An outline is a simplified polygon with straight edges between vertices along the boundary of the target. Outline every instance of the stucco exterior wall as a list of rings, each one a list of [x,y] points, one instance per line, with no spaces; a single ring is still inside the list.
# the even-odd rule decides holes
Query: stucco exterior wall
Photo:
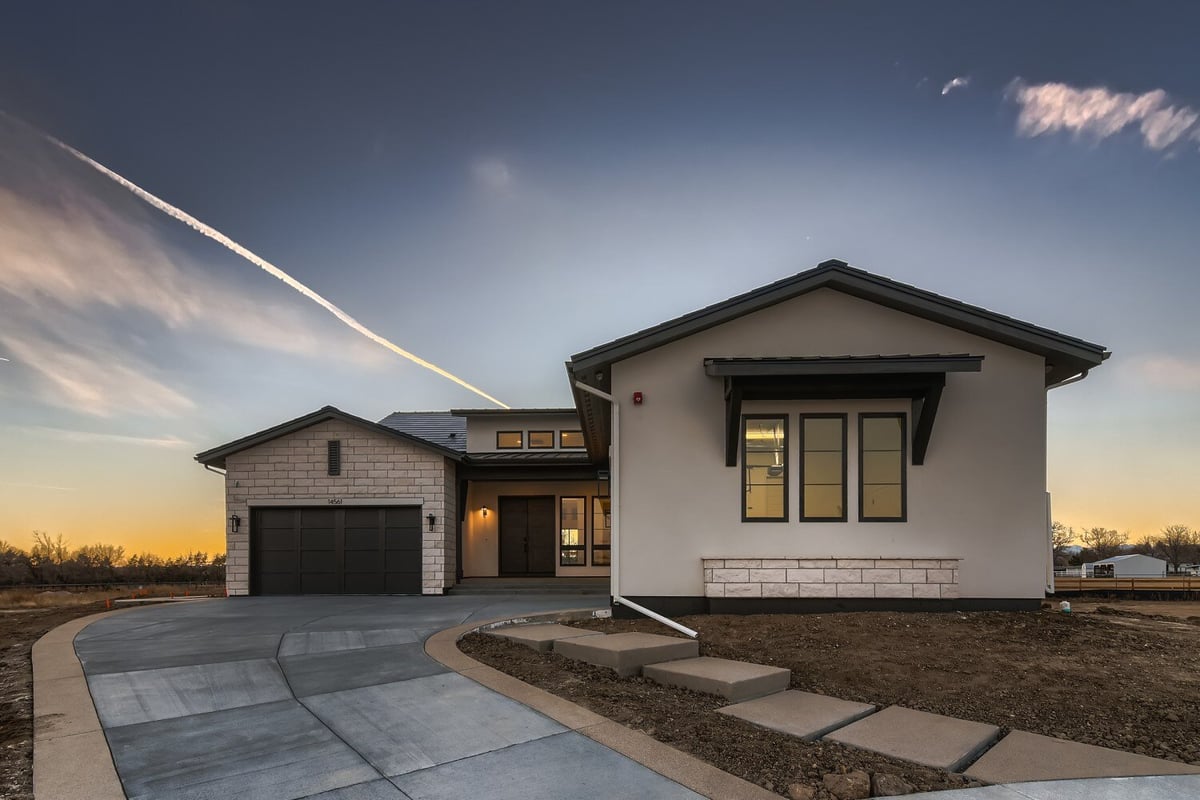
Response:
[[[592,566],[591,544],[592,540],[591,497],[608,496],[608,482],[590,481],[471,481],[469,485],[466,518],[463,523],[463,577],[493,577],[499,574],[499,530],[498,497],[503,496],[528,496],[587,497],[586,515],[588,527],[588,566],[562,566],[556,551],[556,576],[601,576],[609,574],[609,567]],[[556,527],[561,521],[561,505],[557,501],[555,505]],[[490,514],[485,518],[480,510],[487,505]]]
[[[493,452],[497,451],[496,442],[497,431],[555,431],[554,449],[559,449],[559,432],[563,430],[579,431],[581,427],[577,414],[529,414],[491,414],[467,417],[467,449],[468,453]],[[527,436],[522,450],[529,450]],[[582,449],[569,448],[573,451],[582,453]],[[543,449],[534,452],[547,452]]]
[[[1031,598],[1043,595],[1046,552],[1046,400],[1043,358],[829,289],[819,290],[615,364],[612,375],[613,396],[621,403],[620,460],[620,593],[629,596],[704,596],[702,559],[958,559],[958,588],[963,598]],[[741,467],[725,467],[723,382],[704,374],[704,357],[966,353],[985,356],[980,373],[949,373],[924,466],[907,467],[907,522],[857,522],[857,412],[912,410],[908,400],[756,402],[744,404],[743,413],[788,413],[789,521],[741,523]],[[797,413],[848,412],[848,522],[799,523]],[[644,403],[635,407],[629,399],[634,391],[643,391]]]
[[[328,420],[227,457],[226,464],[227,588],[230,595],[247,595],[250,590],[250,509],[255,506],[288,505],[325,505],[332,499],[388,504],[421,505],[424,545],[422,587],[423,594],[441,594],[454,584],[456,524],[454,462],[425,448],[345,422]],[[327,476],[327,440],[341,440],[342,469],[339,476]],[[236,513],[243,521],[237,534],[232,531],[228,518]],[[432,531],[424,519],[429,513],[437,516]]]

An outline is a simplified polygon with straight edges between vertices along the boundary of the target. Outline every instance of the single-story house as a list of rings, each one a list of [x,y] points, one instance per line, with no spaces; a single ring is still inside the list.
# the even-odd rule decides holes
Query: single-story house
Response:
[[[417,592],[441,595],[469,577],[609,575],[613,596],[664,613],[874,608],[1026,608],[1040,603],[1052,573],[1046,486],[1046,406],[1048,389],[1079,380],[1110,355],[1104,347],[868,273],[837,260],[572,356],[566,366],[575,407],[395,413],[376,422],[329,407],[197,455],[198,462],[226,473],[229,594]]]
[[[1166,577],[1168,565],[1166,561],[1155,557],[1139,554],[1125,554],[1087,563],[1082,565],[1083,575],[1087,577]]]

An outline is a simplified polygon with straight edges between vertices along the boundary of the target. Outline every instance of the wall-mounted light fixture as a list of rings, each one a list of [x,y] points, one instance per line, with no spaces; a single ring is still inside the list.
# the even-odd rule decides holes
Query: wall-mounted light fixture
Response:
[[[436,521],[436,516],[431,513],[427,515],[427,519],[430,531],[434,530],[435,525]]]
[[[489,511],[488,507],[485,505],[481,507],[481,514],[483,518],[487,518]]]
[[[239,531],[241,519],[236,513],[230,516],[231,531],[235,533]]]

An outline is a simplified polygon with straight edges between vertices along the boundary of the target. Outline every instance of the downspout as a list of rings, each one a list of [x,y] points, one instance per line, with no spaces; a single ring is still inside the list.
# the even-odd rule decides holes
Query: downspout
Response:
[[[222,471],[218,468],[213,467],[208,464],[203,464],[206,470],[213,472],[220,475],[225,476],[226,472]]]
[[[1074,383],[1082,380],[1087,377],[1090,369],[1086,369],[1074,376],[1046,387],[1047,391]]]
[[[636,612],[655,620],[693,639],[698,638],[698,632],[623,597],[620,593],[619,568],[620,562],[620,519],[619,440],[620,436],[619,415],[619,405],[611,394],[607,393],[576,380],[574,384],[579,390],[591,394],[609,402],[611,407],[612,441],[610,447],[610,494],[611,518],[610,527],[611,545],[610,590],[613,603],[625,606]]]
[[[1047,517],[1046,521],[1047,529],[1047,542],[1049,551],[1048,566],[1046,580],[1046,594],[1054,594],[1055,590],[1053,545],[1051,529],[1053,524],[1052,520],[1051,501],[1050,493],[1046,491],[1046,499]],[[1087,377],[1090,369],[1085,369],[1078,374],[1059,382],[1046,387],[1046,391],[1072,384],[1080,381]],[[1083,571],[1081,567],[1081,575]]]

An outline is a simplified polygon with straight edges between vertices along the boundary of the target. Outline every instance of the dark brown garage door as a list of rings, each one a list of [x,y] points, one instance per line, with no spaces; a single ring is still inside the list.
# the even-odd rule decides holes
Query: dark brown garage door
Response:
[[[311,507],[254,509],[251,516],[251,593],[259,595],[299,594],[419,594],[421,590],[422,537],[420,507]]]

